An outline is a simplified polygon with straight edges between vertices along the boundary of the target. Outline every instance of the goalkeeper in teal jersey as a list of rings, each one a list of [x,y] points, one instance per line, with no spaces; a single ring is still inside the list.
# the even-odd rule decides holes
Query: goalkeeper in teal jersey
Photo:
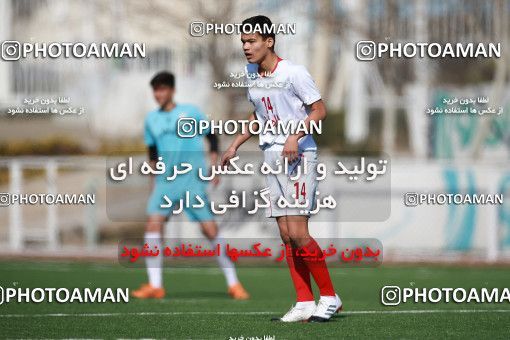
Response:
[[[148,201],[146,210],[148,217],[145,230],[145,241],[152,249],[156,246],[161,249],[161,235],[163,227],[180,199],[184,199],[188,191],[190,199],[198,195],[204,200],[204,206],[200,208],[185,208],[184,210],[189,219],[199,223],[203,234],[210,240],[213,246],[217,244],[223,245],[222,239],[218,238],[218,227],[213,217],[206,191],[207,183],[200,179],[198,175],[198,168],[207,175],[208,171],[203,139],[208,138],[210,146],[209,152],[212,164],[216,163],[218,151],[218,141],[215,135],[209,133],[199,134],[192,130],[202,120],[207,120],[206,116],[194,105],[175,103],[173,99],[175,91],[175,79],[172,73],[166,72],[160,72],[150,81],[154,97],[160,108],[148,113],[145,120],[144,129],[144,141],[147,146],[151,167],[155,168],[156,161],[165,162],[165,172],[151,177],[152,192]],[[133,296],[139,298],[162,298],[166,295],[162,280],[162,270],[163,262],[161,256],[146,258],[146,263],[149,282],[133,292]],[[228,289],[228,294],[235,299],[248,299],[249,295],[238,280],[234,265],[225,252],[221,251],[218,257],[218,262],[226,278]],[[180,163],[187,163],[192,165],[192,171],[169,180],[166,178],[173,175],[175,165],[180,169]],[[162,204],[166,203],[165,196],[175,203],[169,208],[161,208]],[[213,181],[213,185],[218,183],[216,177]]]

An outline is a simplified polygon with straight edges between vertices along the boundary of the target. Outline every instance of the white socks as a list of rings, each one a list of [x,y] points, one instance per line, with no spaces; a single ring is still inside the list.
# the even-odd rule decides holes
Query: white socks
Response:
[[[150,250],[155,250],[157,245],[157,248],[160,252],[160,256],[152,257],[146,257],[145,261],[146,261],[147,272],[150,285],[157,288],[162,288],[162,273],[163,259],[161,245],[161,237],[159,232],[145,232],[144,236],[145,240],[144,244],[147,243]]]
[[[163,251],[161,243],[161,236],[159,232],[145,232],[144,239],[145,237],[144,245],[146,242],[149,246],[149,249],[154,250],[156,245],[160,252],[160,256],[152,257],[146,257],[145,261],[146,261],[147,272],[150,285],[157,288],[162,288],[162,275],[163,257],[161,253]],[[220,244],[220,254],[217,258],[218,263],[225,277],[228,286],[231,287],[239,282],[236,273],[234,264],[226,253],[225,243],[223,239],[217,237],[210,241],[213,248],[216,244]]]
[[[217,258],[218,263],[224,274],[228,287],[231,287],[239,282],[237,277],[235,268],[234,264],[231,260],[226,253],[226,249],[224,239],[217,237],[210,241],[212,247],[216,247],[216,244],[220,244],[220,254]]]

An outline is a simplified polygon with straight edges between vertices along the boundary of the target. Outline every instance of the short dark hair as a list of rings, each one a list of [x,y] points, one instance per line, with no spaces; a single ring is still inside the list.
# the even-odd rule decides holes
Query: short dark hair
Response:
[[[158,73],[151,79],[150,84],[153,88],[155,88],[162,85],[169,86],[170,88],[174,88],[175,86],[175,78],[173,74],[167,71],[163,71]]]
[[[262,32],[256,32],[261,35],[264,40],[268,38],[272,38],[274,42],[276,41],[275,37],[275,33],[273,29],[272,28],[272,21],[266,16],[262,15],[258,15],[246,19],[242,22],[242,26],[243,28],[245,24],[247,24],[251,25],[252,29],[257,25],[261,28]],[[266,32],[265,26],[266,27],[270,28],[270,32]],[[273,45],[273,50],[274,48],[274,43]],[[245,32],[248,33],[250,32]]]

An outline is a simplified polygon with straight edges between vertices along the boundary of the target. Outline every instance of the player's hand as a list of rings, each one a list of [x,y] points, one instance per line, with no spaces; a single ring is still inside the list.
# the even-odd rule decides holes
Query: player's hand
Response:
[[[214,176],[211,180],[211,185],[212,183],[213,187],[217,187],[219,183],[219,176],[213,172],[214,169],[217,164],[218,160],[218,153],[214,151],[210,153],[210,160],[211,168],[209,174],[210,176],[214,174]]]
[[[290,135],[287,139],[284,146],[283,150],[281,154],[282,156],[287,158],[289,162],[290,163],[291,163],[298,158],[298,140],[297,136],[294,135]]]
[[[228,166],[230,163],[230,159],[234,158],[236,155],[236,151],[238,151],[234,148],[230,147],[230,148],[226,150],[222,156],[221,161],[221,166],[224,167]]]
[[[218,176],[216,174],[211,180],[212,185],[215,187],[217,187],[219,183],[219,181],[220,181]]]

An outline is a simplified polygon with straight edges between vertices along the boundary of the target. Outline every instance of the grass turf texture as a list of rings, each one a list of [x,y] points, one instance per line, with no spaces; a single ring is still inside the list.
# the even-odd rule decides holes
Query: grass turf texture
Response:
[[[446,338],[510,338],[510,307],[509,303],[497,304],[455,303],[441,304],[407,303],[397,307],[385,307],[380,302],[380,288],[386,285],[398,285],[402,287],[474,287],[501,288],[508,287],[510,268],[488,268],[450,267],[384,266],[377,268],[332,269],[333,281],[343,300],[345,313],[335,317],[327,324],[289,324],[269,322],[271,317],[280,316],[289,309],[295,297],[287,270],[272,268],[239,268],[239,277],[252,295],[250,301],[233,301],[227,297],[223,276],[217,268],[166,269],[164,276],[167,297],[163,300],[142,300],[130,299],[129,303],[114,304],[44,303],[38,304],[12,303],[0,305],[0,338],[146,338],[227,339],[231,337],[262,338],[267,335],[280,339],[313,338]],[[145,270],[125,268],[117,265],[70,263],[0,262],[0,287],[104,287],[123,287],[136,288],[145,278]],[[474,310],[490,310],[489,312],[460,312],[460,310]],[[406,313],[412,309],[415,313]]]

